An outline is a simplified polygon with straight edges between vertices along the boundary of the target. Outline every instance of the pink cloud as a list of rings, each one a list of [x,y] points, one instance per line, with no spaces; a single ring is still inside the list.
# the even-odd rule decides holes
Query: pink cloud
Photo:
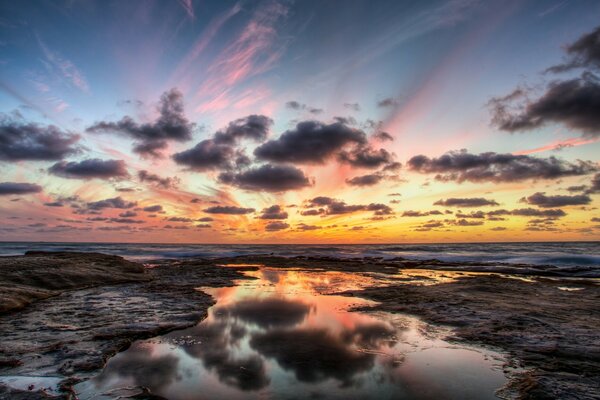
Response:
[[[226,94],[230,89],[252,77],[268,71],[274,67],[285,50],[283,45],[276,45],[277,33],[276,25],[279,20],[287,15],[288,8],[276,2],[272,2],[258,8],[239,36],[222,51],[208,68],[207,77],[196,91],[197,96],[202,99],[198,109],[204,109],[205,105]]]

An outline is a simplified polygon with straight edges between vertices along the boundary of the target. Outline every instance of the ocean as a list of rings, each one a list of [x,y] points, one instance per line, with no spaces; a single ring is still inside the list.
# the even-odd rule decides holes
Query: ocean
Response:
[[[284,257],[305,256],[324,256],[346,258],[379,257],[386,259],[399,257],[418,260],[435,259],[446,261],[452,261],[544,265],[553,265],[559,267],[588,267],[600,273],[600,242],[545,242],[429,244],[379,244],[307,245],[291,244],[269,245],[201,244],[158,244],[136,243],[83,243],[19,242],[0,242],[0,256],[11,255],[21,255],[30,250],[96,252],[118,255],[131,260],[142,261],[151,259],[200,257],[204,258],[264,254],[271,254]]]

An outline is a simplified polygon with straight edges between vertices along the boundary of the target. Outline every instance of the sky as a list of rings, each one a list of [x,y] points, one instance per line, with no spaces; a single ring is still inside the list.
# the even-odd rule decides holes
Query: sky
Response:
[[[40,0],[24,2],[0,1],[0,241],[44,241],[210,243],[379,243],[600,240],[600,3],[593,0],[503,1],[467,0],[437,1],[373,0],[364,1],[282,0],[252,1],[157,0],[129,1]]]

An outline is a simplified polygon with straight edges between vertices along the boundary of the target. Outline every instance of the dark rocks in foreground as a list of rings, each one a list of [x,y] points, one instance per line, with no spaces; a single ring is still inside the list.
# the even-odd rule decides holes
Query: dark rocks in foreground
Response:
[[[21,309],[35,301],[58,295],[63,291],[103,285],[131,282],[147,281],[151,278],[145,272],[144,267],[140,264],[128,261],[121,257],[95,253],[43,252],[28,252],[23,256],[0,257],[0,314]]]
[[[80,380],[88,378],[103,367],[108,358],[125,349],[135,340],[153,337],[175,330],[193,326],[205,317],[207,309],[214,303],[212,297],[196,289],[200,287],[232,285],[234,279],[246,278],[234,268],[215,268],[214,264],[201,261],[166,262],[146,268],[141,264],[127,261],[120,257],[100,254],[68,253],[29,253],[23,257],[0,257],[0,282],[4,307],[0,317],[0,372],[4,375],[33,375],[63,376],[63,398],[70,398],[71,387]],[[0,385],[0,399],[25,399],[48,398],[43,391],[21,392]],[[18,287],[19,291],[3,291],[12,286]],[[142,394],[146,398],[153,398],[150,394]],[[43,293],[36,297],[30,293]]]
[[[354,273],[373,272],[387,282],[379,286],[343,293],[375,300],[379,305],[366,309],[414,314],[429,322],[454,326],[455,340],[492,346],[511,354],[515,364],[524,368],[504,391],[505,396],[523,399],[600,399],[600,333],[600,287],[595,279],[583,279],[591,273],[590,269],[558,270],[551,266],[532,266],[496,265],[494,269],[509,275],[487,274],[493,264],[452,263],[435,260],[340,259],[329,257],[307,257],[285,258],[267,255],[201,260],[162,260],[143,266],[115,256],[75,253],[28,253],[25,257],[0,257],[0,373],[14,375],[35,373],[63,376],[64,397],[68,398],[73,384],[96,373],[113,354],[126,348],[134,340],[158,335],[195,324],[204,317],[213,299],[197,288],[228,286],[236,279],[245,278],[240,271],[257,268],[247,264],[258,264],[278,268],[296,268],[307,272],[332,270]],[[441,275],[448,273],[453,279],[440,283],[433,280],[426,287],[400,275],[403,270],[434,270]],[[19,392],[0,386],[0,399],[46,399],[44,392]],[[564,274],[582,277],[576,281],[560,276]],[[140,398],[152,398],[152,394],[141,391]],[[481,274],[466,274],[459,271],[477,271]],[[583,290],[559,290],[561,286]]]

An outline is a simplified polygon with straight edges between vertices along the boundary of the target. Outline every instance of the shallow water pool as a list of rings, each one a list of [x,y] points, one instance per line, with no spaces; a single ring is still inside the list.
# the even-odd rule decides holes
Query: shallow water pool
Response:
[[[507,382],[502,369],[504,359],[501,354],[485,349],[451,343],[443,339],[450,333],[448,329],[432,326],[416,318],[397,314],[352,312],[353,307],[368,305],[368,301],[356,298],[322,294],[368,286],[377,282],[365,276],[336,272],[315,272],[262,268],[249,274],[258,279],[250,281],[240,281],[238,286],[205,290],[215,297],[217,303],[209,309],[207,318],[194,327],[170,333],[157,338],[135,342],[129,349],[111,358],[102,372],[94,378],[75,387],[81,399],[105,399],[131,395],[145,388],[152,393],[171,399],[370,399],[496,399],[495,392]]]

